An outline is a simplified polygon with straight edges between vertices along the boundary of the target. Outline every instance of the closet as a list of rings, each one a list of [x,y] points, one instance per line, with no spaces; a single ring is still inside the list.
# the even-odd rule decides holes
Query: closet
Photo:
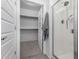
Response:
[[[20,0],[22,1],[20,2],[21,4],[20,10],[21,8],[20,13],[20,41],[21,47],[20,45],[21,49],[20,47],[21,51],[21,55],[20,53],[21,57],[21,59],[22,59],[25,58],[23,59],[28,58],[26,59],[33,57],[37,58],[34,56],[38,55],[36,56],[41,55],[42,55],[42,45],[43,47],[42,42],[42,5],[31,1]],[[45,56],[41,57],[41,58],[45,58],[43,57]]]
[[[20,36],[21,41],[31,41],[39,39],[38,38],[38,12],[36,11],[31,10],[27,9],[21,9],[20,22],[20,30],[21,38]]]

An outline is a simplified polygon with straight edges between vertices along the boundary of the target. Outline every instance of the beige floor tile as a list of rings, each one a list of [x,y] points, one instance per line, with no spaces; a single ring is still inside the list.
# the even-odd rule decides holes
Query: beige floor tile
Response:
[[[32,41],[28,42],[21,42],[21,59],[46,59],[47,58],[48,59],[47,56],[44,56],[41,51],[38,45],[38,42],[36,41]]]

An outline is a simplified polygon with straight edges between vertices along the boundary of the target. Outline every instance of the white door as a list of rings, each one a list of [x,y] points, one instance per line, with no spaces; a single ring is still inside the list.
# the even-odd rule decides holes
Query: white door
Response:
[[[54,56],[59,59],[74,59],[74,45],[73,32],[73,11],[72,0],[67,0],[69,1],[65,0],[61,0],[63,1],[60,1],[55,5],[53,9],[54,9]]]
[[[16,59],[16,0],[1,0],[1,59]]]

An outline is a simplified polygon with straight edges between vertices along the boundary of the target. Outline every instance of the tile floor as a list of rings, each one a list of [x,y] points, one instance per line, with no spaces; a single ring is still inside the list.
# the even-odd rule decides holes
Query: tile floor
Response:
[[[48,59],[48,57],[42,54],[41,50],[39,49],[38,42],[36,41],[31,41],[27,42],[21,42],[21,59]]]

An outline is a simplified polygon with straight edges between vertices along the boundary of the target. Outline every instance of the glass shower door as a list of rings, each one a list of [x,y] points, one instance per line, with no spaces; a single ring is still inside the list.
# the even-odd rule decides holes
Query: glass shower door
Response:
[[[72,7],[73,3],[72,5],[73,1],[72,3],[73,0],[67,0],[69,1],[63,0],[61,1],[59,1],[56,5],[55,4],[53,9],[54,11],[54,57],[55,55],[57,59],[74,59],[74,43],[73,32],[74,34],[73,25],[73,5]]]

